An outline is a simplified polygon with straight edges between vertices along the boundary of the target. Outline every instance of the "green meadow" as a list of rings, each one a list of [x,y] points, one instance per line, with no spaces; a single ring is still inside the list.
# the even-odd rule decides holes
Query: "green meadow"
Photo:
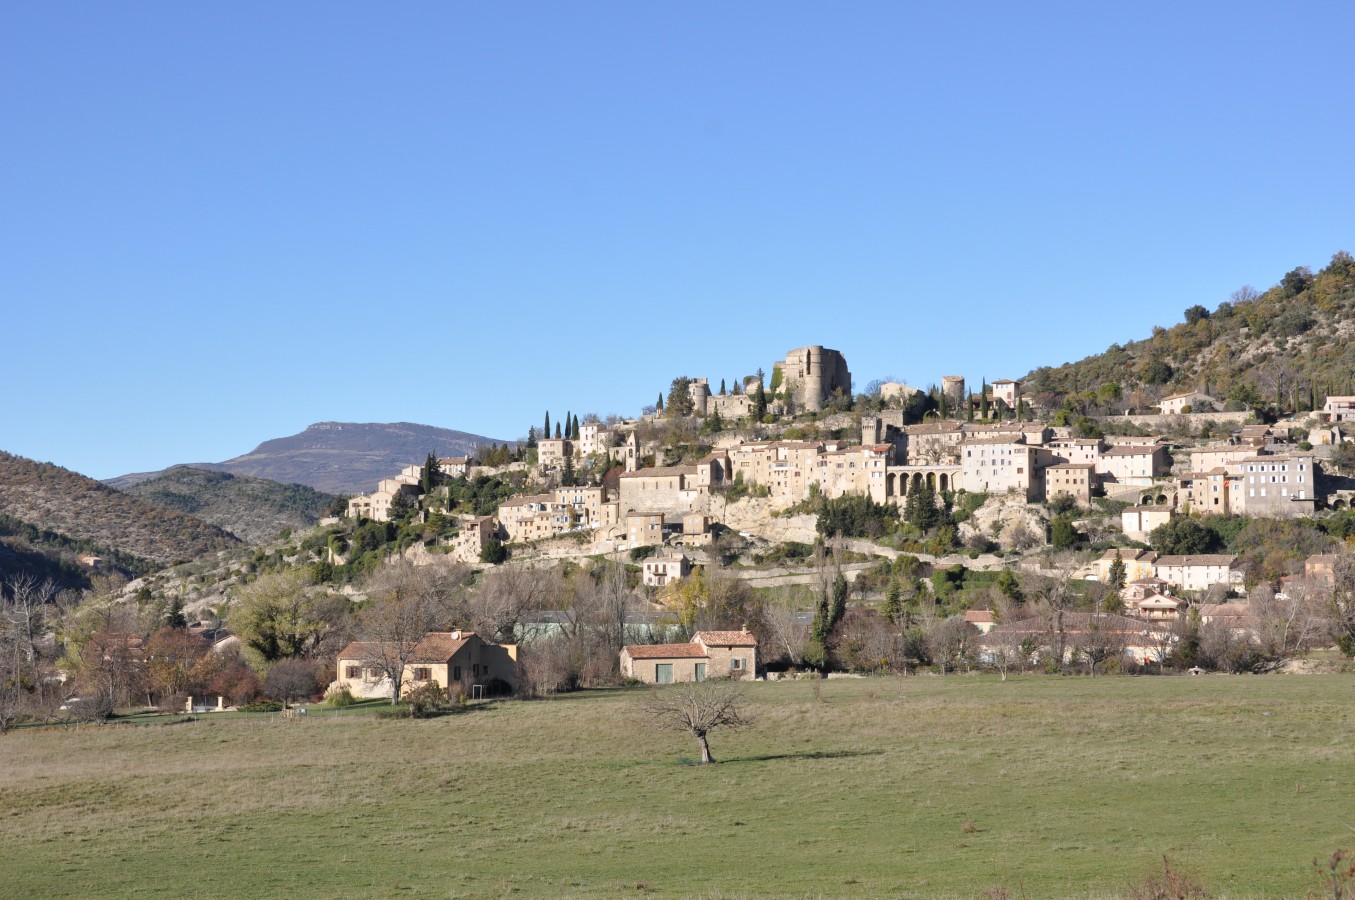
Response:
[[[382,720],[370,715],[312,716],[303,720],[240,714],[177,724],[131,724],[19,730],[0,738],[0,894],[19,897],[145,896],[150,897],[829,896],[1124,896],[1168,858],[1218,896],[1299,896],[1319,886],[1311,860],[1355,844],[1355,679],[1348,676],[1208,676],[1200,677],[920,677],[747,684],[743,694],[756,722],[741,732],[712,734],[716,766],[697,766],[691,737],[651,729],[638,709],[643,689],[586,692],[539,701],[486,704],[431,721]]]

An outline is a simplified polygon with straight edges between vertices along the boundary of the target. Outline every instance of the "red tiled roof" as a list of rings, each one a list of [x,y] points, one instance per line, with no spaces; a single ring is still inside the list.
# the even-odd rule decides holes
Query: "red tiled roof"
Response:
[[[633,659],[659,659],[682,658],[702,659],[707,658],[707,653],[700,645],[692,643],[680,644],[632,645],[622,648]]]
[[[707,646],[727,646],[756,647],[757,643],[755,636],[745,631],[698,631],[694,636],[693,641],[698,640]]]
[[[349,644],[337,655],[337,659],[366,659],[378,655],[381,642],[374,642],[354,641]]]
[[[445,663],[461,648],[474,633],[470,632],[429,632],[418,642],[409,661],[413,663]]]

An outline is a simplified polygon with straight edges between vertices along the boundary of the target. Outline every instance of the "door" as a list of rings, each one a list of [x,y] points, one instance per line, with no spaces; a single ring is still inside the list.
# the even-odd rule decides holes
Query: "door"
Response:
[[[695,663],[695,681],[702,682],[706,679],[706,663]]]
[[[661,684],[671,684],[673,681],[673,664],[656,664],[656,683]]]

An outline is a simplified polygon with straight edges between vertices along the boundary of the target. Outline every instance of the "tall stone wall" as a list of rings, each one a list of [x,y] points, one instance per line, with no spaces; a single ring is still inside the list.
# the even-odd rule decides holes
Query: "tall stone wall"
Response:
[[[851,377],[845,358],[840,352],[817,345],[790,350],[782,366],[782,381],[785,392],[799,408],[814,411],[821,411],[826,400],[839,388],[849,395],[852,389]]]

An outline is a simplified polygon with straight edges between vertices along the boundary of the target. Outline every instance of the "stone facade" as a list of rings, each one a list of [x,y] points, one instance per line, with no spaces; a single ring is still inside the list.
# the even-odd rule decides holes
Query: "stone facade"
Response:
[[[836,390],[841,390],[850,397],[852,389],[852,379],[844,356],[838,351],[815,345],[789,351],[784,362],[780,364],[782,388],[794,404],[796,409],[819,411]]]

